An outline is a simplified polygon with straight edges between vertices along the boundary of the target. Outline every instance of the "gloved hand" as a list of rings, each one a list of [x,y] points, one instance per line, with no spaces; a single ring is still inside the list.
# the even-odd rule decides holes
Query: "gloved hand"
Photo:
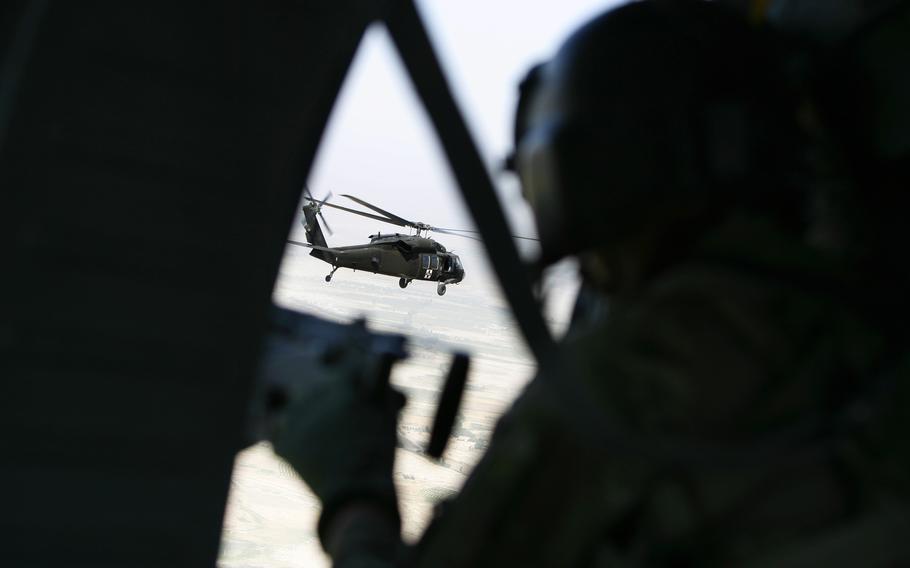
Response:
[[[319,368],[310,370],[312,376],[295,384],[295,391],[288,393],[287,405],[275,420],[272,441],[275,452],[292,465],[323,503],[323,511],[319,521],[319,536],[324,545],[333,517],[345,506],[352,503],[364,504],[388,514],[397,535],[400,522],[392,473],[397,435],[397,416],[404,403],[404,396],[387,385],[384,377],[374,377],[370,373],[381,373],[362,346],[350,341],[344,348],[334,351]]]

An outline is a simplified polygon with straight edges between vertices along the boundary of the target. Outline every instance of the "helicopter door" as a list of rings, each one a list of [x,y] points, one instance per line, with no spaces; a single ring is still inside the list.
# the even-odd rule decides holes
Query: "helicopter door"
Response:
[[[423,270],[423,279],[433,279],[433,270],[438,270],[440,265],[440,258],[436,255],[421,255],[421,270]]]

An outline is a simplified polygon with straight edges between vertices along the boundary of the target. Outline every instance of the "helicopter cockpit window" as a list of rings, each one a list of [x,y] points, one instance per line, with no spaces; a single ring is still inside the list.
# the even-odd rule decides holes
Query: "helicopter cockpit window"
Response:
[[[439,256],[426,254],[427,255],[421,255],[421,268],[424,270],[438,270],[441,264]]]

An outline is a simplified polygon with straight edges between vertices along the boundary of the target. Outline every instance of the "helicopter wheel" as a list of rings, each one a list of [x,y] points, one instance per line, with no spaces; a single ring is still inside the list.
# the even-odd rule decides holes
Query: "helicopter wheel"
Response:
[[[325,276],[325,282],[330,282],[332,278],[332,275],[330,274]]]
[[[439,296],[443,296],[445,294],[446,290],[446,285],[444,284],[439,284],[437,287],[437,293]]]
[[[399,287],[403,289],[406,288],[409,282],[410,281],[403,277],[399,279]]]

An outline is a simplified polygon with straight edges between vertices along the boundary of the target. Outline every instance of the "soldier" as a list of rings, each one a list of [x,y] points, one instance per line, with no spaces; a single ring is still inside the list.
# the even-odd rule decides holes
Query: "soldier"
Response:
[[[835,248],[815,240],[811,216],[799,98],[787,87],[774,42],[712,2],[644,0],[607,12],[573,34],[552,60],[532,71],[523,85],[516,128],[516,167],[536,216],[546,263],[574,253],[581,260],[585,293],[578,318],[559,349],[569,368],[567,390],[544,368],[498,424],[489,449],[457,498],[445,505],[417,546],[402,546],[392,470],[400,395],[393,392],[366,401],[348,381],[324,381],[294,399],[275,438],[275,450],[293,465],[324,503],[318,534],[336,566],[587,566],[667,564],[772,565],[882,564],[907,560],[908,450],[893,433],[908,430],[895,405],[906,401],[894,341],[864,304]],[[609,308],[584,318],[590,302]]]

